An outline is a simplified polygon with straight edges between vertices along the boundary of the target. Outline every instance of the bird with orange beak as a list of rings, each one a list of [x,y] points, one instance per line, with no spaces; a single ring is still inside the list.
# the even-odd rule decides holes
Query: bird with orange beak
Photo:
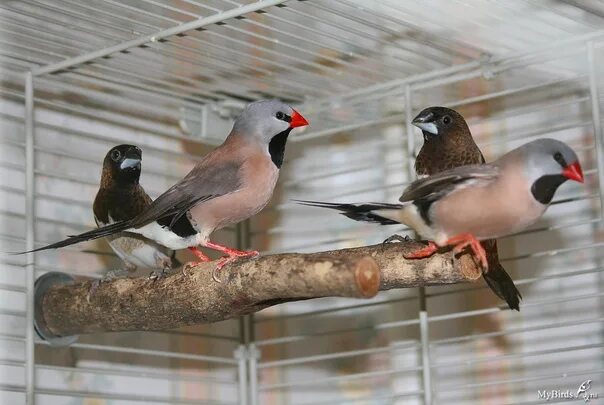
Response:
[[[488,271],[488,259],[480,241],[506,236],[523,230],[538,220],[549,206],[557,189],[568,180],[583,182],[583,174],[576,153],[565,143],[552,139],[544,138],[526,144],[509,152],[492,163],[457,167],[415,181],[409,185],[399,200],[402,204],[375,203],[349,204],[308,201],[299,201],[303,204],[339,210],[344,215],[354,220],[384,224],[404,224],[412,228],[422,237],[429,241],[426,246],[405,256],[409,259],[420,259],[428,257],[435,253],[439,247],[452,246],[456,254],[467,248],[471,249],[485,271]]]
[[[129,232],[141,235],[171,249],[190,249],[198,259],[194,264],[211,260],[197,248],[201,246],[226,254],[216,264],[217,271],[228,263],[240,257],[251,257],[259,255],[257,251],[242,251],[218,244],[210,240],[210,235],[215,231],[238,223],[260,212],[270,202],[283,162],[286,143],[291,130],[308,125],[306,119],[294,109],[280,101],[274,99],[254,102],[248,105],[236,120],[230,133],[222,144],[204,157],[185,177],[161,195],[139,214],[131,219],[118,222],[68,238],[59,242],[33,250],[36,251],[63,247],[80,242],[110,236],[120,232]]]

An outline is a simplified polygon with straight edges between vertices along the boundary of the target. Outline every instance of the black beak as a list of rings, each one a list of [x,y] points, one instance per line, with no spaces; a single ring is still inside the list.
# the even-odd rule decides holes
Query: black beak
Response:
[[[434,113],[430,111],[423,111],[413,119],[412,124],[417,127],[421,129],[422,131],[427,132],[434,135],[438,135],[438,128],[434,122],[435,118]]]
[[[430,111],[423,111],[413,119],[412,124],[416,125],[417,124],[433,122],[434,120],[434,113]]]

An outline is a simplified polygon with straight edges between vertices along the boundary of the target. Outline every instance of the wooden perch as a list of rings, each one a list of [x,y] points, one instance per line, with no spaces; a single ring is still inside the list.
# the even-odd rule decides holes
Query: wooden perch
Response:
[[[451,252],[442,253],[423,260],[405,260],[403,254],[419,246],[417,242],[410,241],[309,254],[281,254],[265,256],[254,259],[241,259],[223,268],[220,273],[223,282],[217,283],[212,278],[213,263],[204,263],[184,273],[180,271],[155,281],[144,278],[125,278],[103,282],[93,294],[89,294],[91,281],[54,285],[41,292],[36,305],[37,324],[41,325],[53,336],[65,336],[98,332],[142,330],[164,330],[195,324],[215,322],[255,312],[270,306],[285,302],[330,296],[371,298],[380,290],[455,283],[472,281],[481,276],[471,256],[465,255],[455,260]]]

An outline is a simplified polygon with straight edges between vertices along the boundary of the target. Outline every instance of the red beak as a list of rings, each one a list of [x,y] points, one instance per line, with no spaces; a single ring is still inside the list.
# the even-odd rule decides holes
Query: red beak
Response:
[[[291,116],[290,127],[293,128],[309,125],[308,121],[299,113],[295,110],[293,110],[293,114]]]
[[[573,180],[582,183],[584,182],[584,176],[580,165],[578,161],[577,161],[573,163],[564,168],[562,172],[562,175],[571,180]]]

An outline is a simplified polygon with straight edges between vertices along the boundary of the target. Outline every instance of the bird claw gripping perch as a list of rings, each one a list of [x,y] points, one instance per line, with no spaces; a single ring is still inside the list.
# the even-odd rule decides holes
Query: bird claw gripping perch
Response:
[[[191,275],[186,271],[194,267],[199,264],[209,262],[212,260],[202,252],[196,247],[189,247],[189,249],[198,259],[198,261],[189,262],[184,264],[183,267],[182,271],[184,275],[189,276]]]
[[[214,281],[218,282],[222,282],[218,275],[222,268],[228,264],[235,261],[239,258],[245,257],[254,258],[259,256],[259,251],[243,251],[235,249],[225,248],[224,252],[228,254],[228,256],[221,257],[218,261],[214,270],[212,274]]]
[[[92,281],[87,297],[87,300],[89,303],[91,298],[103,282],[109,281],[126,275],[130,273],[136,269],[136,267],[129,266],[124,269],[120,269],[112,270],[108,271],[102,278]]]
[[[462,234],[446,240],[447,245],[455,245],[453,249],[454,253],[457,254],[461,253],[466,247],[470,247],[472,251],[475,258],[478,259],[479,263],[483,269],[484,273],[488,272],[488,261],[486,255],[486,253],[479,240],[475,238],[472,234]]]
[[[406,259],[419,259],[426,258],[431,256],[437,251],[438,247],[434,242],[430,241],[429,241],[427,246],[424,247],[416,250],[410,253],[404,255],[405,260]]]
[[[466,247],[470,247],[474,256],[482,267],[484,272],[488,272],[488,263],[484,249],[479,241],[471,234],[461,234],[447,240],[445,244],[450,246],[453,245],[453,250],[454,254],[460,254]],[[404,255],[405,259],[420,259],[430,257],[438,250],[438,246],[434,242],[429,241],[427,246],[424,247]]]
[[[407,235],[403,236],[396,234],[393,235],[385,239],[382,243],[383,245],[388,244],[394,242],[407,242],[411,240],[411,238]]]

